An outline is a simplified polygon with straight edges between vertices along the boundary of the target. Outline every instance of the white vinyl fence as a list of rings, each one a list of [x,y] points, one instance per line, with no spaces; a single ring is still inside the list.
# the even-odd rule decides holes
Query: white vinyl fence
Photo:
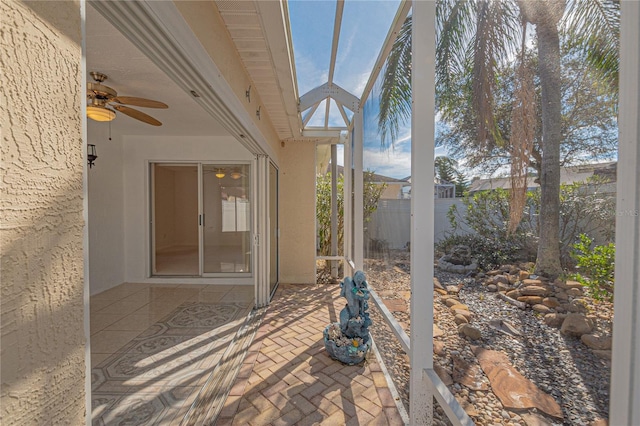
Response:
[[[383,199],[379,201],[377,210],[371,216],[370,221],[365,224],[366,230],[365,234],[368,238],[370,250],[383,249],[402,249],[407,247],[410,240],[411,199]],[[440,198],[435,200],[435,216],[434,220],[435,234],[435,242],[440,241],[453,231],[446,214],[452,205],[456,205],[460,214],[464,215],[466,209],[460,198]],[[469,233],[472,231],[465,229],[458,229],[456,234]]]

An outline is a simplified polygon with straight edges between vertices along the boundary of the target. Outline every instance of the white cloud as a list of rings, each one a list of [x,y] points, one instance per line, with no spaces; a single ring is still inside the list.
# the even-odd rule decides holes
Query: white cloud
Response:
[[[373,171],[378,174],[396,178],[403,178],[411,175],[411,153],[408,151],[395,151],[387,150],[383,151],[373,148],[365,148],[363,155],[364,159],[364,168]]]

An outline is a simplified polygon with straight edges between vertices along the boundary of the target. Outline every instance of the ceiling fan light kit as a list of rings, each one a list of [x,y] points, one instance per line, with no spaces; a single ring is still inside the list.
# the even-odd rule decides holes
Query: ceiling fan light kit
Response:
[[[116,116],[116,111],[120,112],[130,117],[148,124],[156,126],[162,126],[161,122],[143,112],[125,105],[130,105],[148,108],[154,108],[165,109],[169,107],[161,102],[143,98],[124,96],[118,96],[117,92],[112,88],[102,84],[108,78],[105,74],[91,70],[90,74],[95,81],[87,83],[87,97],[88,101],[87,110],[87,117],[97,121],[112,121]]]
[[[87,108],[87,117],[96,121],[102,122],[106,122],[111,121],[116,118],[116,113],[112,110],[103,106],[99,106],[89,105]]]

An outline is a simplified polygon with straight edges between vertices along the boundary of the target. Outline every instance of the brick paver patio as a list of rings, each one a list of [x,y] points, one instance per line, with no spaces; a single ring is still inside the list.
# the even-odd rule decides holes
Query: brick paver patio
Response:
[[[281,285],[269,307],[263,322],[245,358],[238,375],[216,423],[223,425],[404,425],[384,375],[373,353],[369,354],[362,365],[347,366],[330,358],[325,352],[322,332],[326,325],[337,320],[340,310],[344,307],[345,299],[339,297],[339,285]]]

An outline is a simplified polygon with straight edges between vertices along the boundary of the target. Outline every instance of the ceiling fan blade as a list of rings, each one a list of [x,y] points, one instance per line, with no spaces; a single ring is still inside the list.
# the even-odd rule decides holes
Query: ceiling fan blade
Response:
[[[159,108],[164,109],[169,108],[167,104],[157,101],[136,97],[123,96],[119,96],[112,99],[112,100],[121,104],[133,105],[134,106],[150,108]]]
[[[163,124],[154,118],[142,112],[126,106],[120,105],[110,105],[115,109],[120,112],[133,118],[151,125],[157,126],[161,126]]]

